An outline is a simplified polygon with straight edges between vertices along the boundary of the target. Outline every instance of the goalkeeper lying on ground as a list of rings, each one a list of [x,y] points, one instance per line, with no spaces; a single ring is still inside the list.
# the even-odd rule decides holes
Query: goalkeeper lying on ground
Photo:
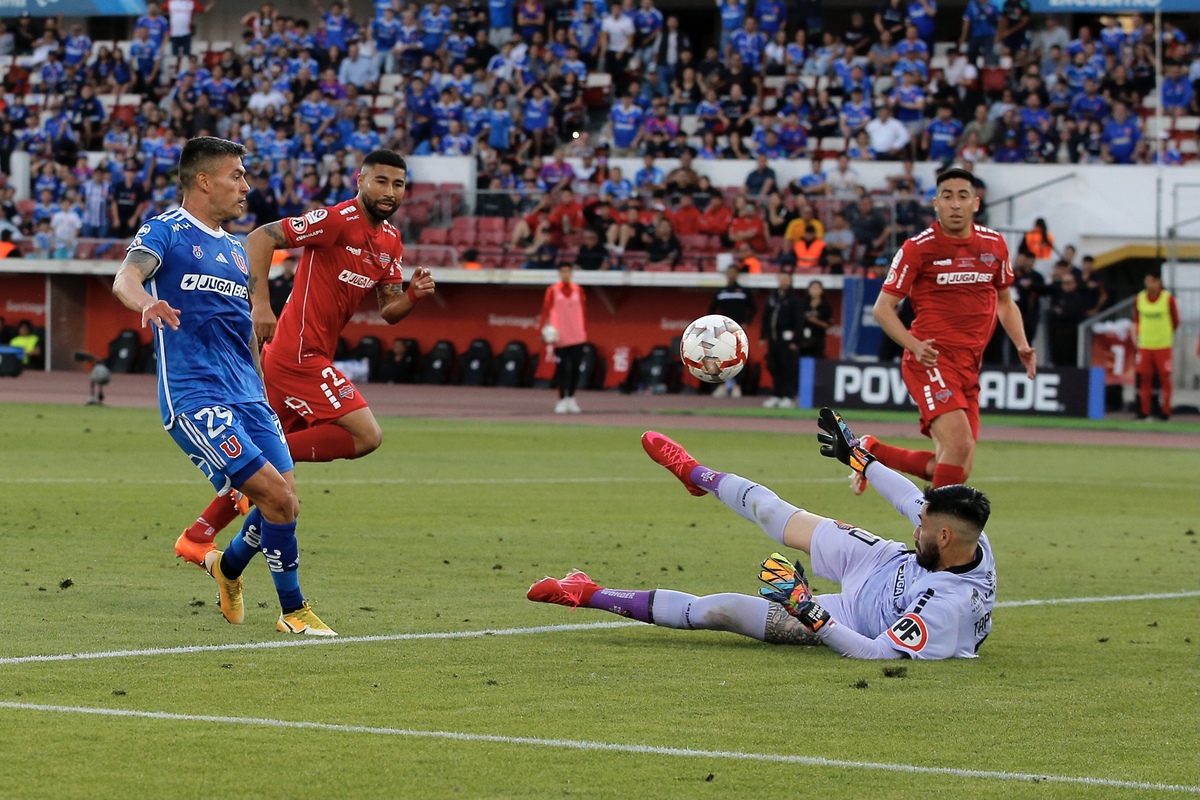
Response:
[[[995,590],[995,565],[984,527],[991,510],[984,493],[960,484],[921,491],[909,480],[880,463],[864,450],[837,413],[827,408],[819,415],[821,454],[841,461],[869,479],[871,485],[914,525],[915,549],[790,505],[768,489],[732,473],[719,473],[699,464],[678,444],[656,431],[642,434],[643,447],[653,460],[670,470],[694,496],[710,493],[741,516],[759,525],[774,541],[809,554],[815,574],[841,583],[842,593],[813,596],[802,568],[776,553],[762,563],[760,597],[729,593],[701,597],[670,590],[633,591],[601,588],[582,572],[573,571],[562,579],[546,578],[531,586],[526,597],[533,601],[599,609],[668,628],[728,631],[770,643],[826,645],[847,657],[870,659],[973,657],[990,632]]]

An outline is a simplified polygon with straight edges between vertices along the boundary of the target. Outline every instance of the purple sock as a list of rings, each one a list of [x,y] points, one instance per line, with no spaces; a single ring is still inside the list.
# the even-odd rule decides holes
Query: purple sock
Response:
[[[652,591],[637,591],[601,588],[594,593],[587,605],[589,608],[603,610],[640,621],[651,623],[650,608]]]
[[[689,478],[692,482],[700,488],[712,493],[716,493],[719,482],[725,477],[725,473],[717,472],[709,468],[702,465],[698,465],[691,470]]]

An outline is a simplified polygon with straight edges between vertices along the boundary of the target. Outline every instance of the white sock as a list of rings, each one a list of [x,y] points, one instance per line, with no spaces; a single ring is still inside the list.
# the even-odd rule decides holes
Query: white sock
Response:
[[[690,594],[669,590],[659,589],[654,592],[652,610],[655,625],[676,629],[725,631],[764,641],[769,604],[764,598],[732,593],[724,593],[699,597]]]
[[[720,501],[744,518],[759,525],[766,534],[782,545],[786,526],[792,515],[801,510],[780,498],[771,490],[735,474],[725,473],[718,483],[715,494]]]

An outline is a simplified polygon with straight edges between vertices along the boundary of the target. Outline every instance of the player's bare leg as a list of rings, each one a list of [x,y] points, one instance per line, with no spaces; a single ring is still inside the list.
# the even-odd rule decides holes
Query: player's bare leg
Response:
[[[933,487],[964,483],[969,475],[973,464],[975,442],[967,415],[963,410],[957,409],[941,415],[934,419],[930,426],[930,432],[936,446],[936,464],[932,471]]]
[[[290,453],[295,462],[326,462],[341,459],[355,459],[366,455],[377,449],[382,444],[382,432],[370,408],[364,407],[351,412],[330,423],[320,424],[286,433]]]

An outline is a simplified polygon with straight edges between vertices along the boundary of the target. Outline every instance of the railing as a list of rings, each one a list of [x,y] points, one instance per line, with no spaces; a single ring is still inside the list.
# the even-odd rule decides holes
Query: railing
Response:
[[[1011,226],[1014,222],[1014,200],[1032,194],[1055,185],[1076,178],[1076,173],[1072,172],[1066,174],[995,200],[988,199],[988,205],[992,207],[1007,203],[1007,224]]]

